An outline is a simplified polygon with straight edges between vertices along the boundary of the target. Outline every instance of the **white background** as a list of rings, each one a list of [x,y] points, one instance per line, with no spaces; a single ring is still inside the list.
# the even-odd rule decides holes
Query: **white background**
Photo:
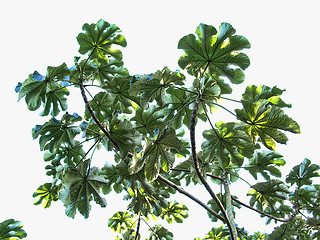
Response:
[[[150,73],[167,66],[173,70],[178,69],[177,60],[184,53],[177,49],[177,44],[180,38],[189,33],[193,33],[200,22],[212,25],[218,28],[221,22],[230,22],[240,35],[247,37],[253,47],[247,51],[252,64],[246,71],[246,82],[238,88],[242,91],[247,84],[277,86],[287,90],[282,97],[287,102],[292,103],[293,107],[285,111],[301,125],[301,135],[288,134],[289,138],[288,144],[277,149],[285,156],[288,168],[298,164],[306,157],[319,164],[318,150],[319,146],[319,73],[319,6],[317,1],[278,1],[251,1],[247,0],[239,1],[173,1],[72,1],[0,0],[0,82],[1,86],[0,103],[1,114],[0,201],[0,222],[11,217],[24,222],[29,239],[114,239],[112,231],[107,228],[107,219],[119,210],[125,210],[125,205],[121,203],[121,196],[106,196],[108,204],[107,208],[94,207],[89,219],[84,220],[80,214],[73,220],[65,216],[63,207],[60,201],[48,209],[33,205],[32,193],[42,184],[51,180],[46,177],[38,141],[32,141],[31,128],[46,121],[38,116],[38,112],[28,112],[23,99],[17,104],[17,94],[13,91],[18,81],[23,82],[34,69],[44,75],[47,66],[57,66],[65,61],[71,68],[74,56],[78,55],[76,37],[84,23],[95,23],[101,18],[120,27],[129,45],[123,50],[125,65],[132,74]],[[206,212],[182,196],[179,200],[190,208],[190,217],[182,224],[168,226],[177,239],[192,239],[197,236],[202,237],[214,226],[208,221]],[[258,214],[241,212],[237,215],[238,225],[252,231],[263,231],[268,229]],[[78,102],[68,112],[73,113],[83,102]],[[233,189],[239,191],[245,196],[246,189]],[[147,225],[142,225],[142,229],[147,229]],[[209,196],[204,195],[205,202]],[[283,171],[288,174],[288,169]],[[199,195],[198,191],[193,193]]]

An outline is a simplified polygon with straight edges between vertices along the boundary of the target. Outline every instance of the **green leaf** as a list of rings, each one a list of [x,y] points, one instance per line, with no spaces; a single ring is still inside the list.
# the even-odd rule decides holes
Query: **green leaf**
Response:
[[[112,116],[113,110],[114,104],[113,106],[113,101],[114,99],[112,95],[106,92],[99,92],[99,93],[95,95],[93,99],[90,101],[89,102],[91,106],[91,107],[99,121],[103,123],[105,121]],[[90,112],[89,112],[86,107],[85,113],[85,117],[87,120],[91,118],[91,116]]]
[[[253,177],[257,180],[257,175],[258,173],[262,175],[266,180],[270,180],[270,175],[280,178],[281,176],[281,171],[276,167],[283,166],[287,163],[282,159],[282,155],[273,151],[266,150],[261,152],[256,152],[253,157],[249,159],[249,163],[245,167]]]
[[[162,214],[159,216],[163,219],[165,218],[168,223],[170,224],[174,221],[178,223],[182,223],[184,219],[188,217],[188,208],[183,204],[181,204],[175,201],[174,201],[169,204],[168,208],[162,210]]]
[[[0,223],[0,240],[11,240],[22,239],[27,237],[27,233],[22,229],[23,227],[23,223],[19,221],[17,221],[13,219],[9,219]]]
[[[32,197],[36,198],[35,199],[34,202],[34,205],[38,205],[42,203],[44,208],[47,208],[51,206],[51,202],[53,201],[57,201],[59,198],[59,193],[60,187],[52,184],[53,183],[46,183],[42,185],[33,193]]]
[[[279,97],[285,90],[278,89],[275,85],[273,88],[267,87],[269,86],[262,85],[258,87],[254,85],[250,85],[246,88],[245,92],[242,96],[243,100],[247,100],[252,102],[256,102],[262,99],[266,99],[267,100],[272,104],[281,108],[286,107],[291,108],[292,104],[287,104]]]
[[[43,117],[49,114],[51,109],[51,116],[56,116],[60,113],[59,105],[62,111],[67,110],[67,106],[66,97],[69,93],[65,87],[61,86],[59,82],[63,81],[70,73],[70,71],[67,67],[65,63],[57,67],[47,67],[47,73],[45,77],[36,72],[34,74],[30,74],[27,80],[24,81],[19,92],[18,101],[24,97],[29,110],[34,111],[38,109],[41,105],[42,102],[44,106],[44,110],[41,114]]]
[[[299,202],[299,206],[305,206],[314,203],[317,197],[318,191],[315,186],[307,186],[303,188],[296,189],[295,192],[290,195],[289,200],[296,203],[297,200]]]
[[[153,181],[157,178],[160,171],[160,166],[164,171],[168,172],[173,165],[174,161],[174,154],[173,152],[177,151],[181,151],[183,147],[183,143],[178,139],[174,130],[172,128],[168,129],[161,130],[155,140],[149,139],[147,137],[146,146],[144,150],[143,149],[142,158],[145,163],[146,161],[145,174],[149,181]]]
[[[156,225],[156,226],[149,229],[150,232],[151,230],[151,233],[148,238],[145,239],[147,240],[160,240],[158,239],[165,240],[173,240],[173,234],[167,230],[167,229],[160,225]]]
[[[116,213],[108,220],[108,227],[110,227],[113,231],[121,233],[123,230],[130,229],[134,227],[135,227],[135,219],[132,214],[128,213],[130,212],[124,212],[120,211]]]
[[[124,156],[129,152],[133,152],[138,148],[141,146],[141,142],[142,138],[139,132],[136,130],[134,128],[130,121],[126,120],[127,119],[121,120],[114,117],[110,121],[108,130],[110,135],[112,139],[119,147],[121,152]],[[106,136],[103,140],[105,146],[107,150],[111,150],[115,147],[114,146]]]
[[[141,105],[144,109],[148,107],[148,103],[156,99],[158,106],[163,106],[165,103],[164,96],[165,98],[165,89],[173,85],[182,85],[185,79],[184,75],[177,72],[173,72],[169,69],[166,66],[162,71],[158,71],[152,75],[151,79],[148,78],[148,76],[142,76],[138,81],[134,82],[129,91],[132,96],[139,94],[141,94],[141,99],[140,101]]]
[[[80,129],[77,127],[71,125],[76,122],[81,120],[81,117],[76,115],[71,115],[67,113],[62,116],[61,121],[57,120],[54,118],[51,119],[42,126],[37,125],[32,131],[32,135],[34,139],[38,138],[40,135],[39,142],[41,151],[45,150],[49,150],[51,153],[55,153],[59,147],[64,146],[68,146],[72,147],[76,144],[74,139],[76,135],[80,133]]]
[[[143,108],[139,108],[135,111],[135,115],[131,120],[131,121],[135,121],[135,129],[137,129],[140,133],[144,135],[148,134],[152,136],[154,135],[154,133],[155,129],[159,129],[163,125],[163,121],[162,120],[164,116],[160,109],[153,105],[146,110],[141,109]]]
[[[316,164],[311,164],[311,162],[309,159],[305,158],[302,163],[294,167],[293,168],[290,172],[286,179],[286,182],[292,185],[295,184],[300,187],[304,185],[310,185],[313,183],[312,182],[311,178],[320,176],[319,170],[320,166]]]
[[[83,32],[78,35],[77,40],[80,46],[79,51],[80,54],[85,54],[89,52],[91,55],[91,57],[100,60],[106,60],[108,56],[112,56],[116,59],[121,60],[122,58],[122,54],[120,50],[112,48],[112,44],[119,45],[125,47],[127,44],[125,38],[119,34],[120,30],[116,25],[108,23],[101,19],[95,24],[84,24],[82,28]]]
[[[246,131],[252,139],[252,141],[256,141],[257,136],[264,146],[271,150],[275,150],[275,142],[285,144],[288,139],[286,135],[279,130],[288,131],[294,133],[300,133],[300,128],[298,124],[284,113],[280,108],[273,106],[269,105],[267,100],[262,99],[257,102],[251,102],[246,100],[242,100],[243,109],[236,109],[237,118],[245,123],[245,129]]]
[[[281,181],[276,179],[272,179],[265,182],[261,182],[256,184],[252,186],[253,189],[248,192],[247,195],[251,197],[250,201],[250,205],[252,208],[255,204],[257,208],[258,209],[262,211],[263,211],[265,207],[269,207],[274,212],[276,203],[278,202],[282,203],[283,201],[287,199],[287,197],[290,192],[286,185]]]
[[[203,132],[203,136],[206,140],[201,146],[205,156],[209,156],[212,162],[216,157],[219,161],[220,167],[225,168],[230,164],[230,161],[240,167],[243,163],[244,157],[252,157],[254,150],[254,146],[249,136],[245,132],[238,128],[236,123],[229,123],[217,122],[216,125],[217,129],[207,130]]]
[[[61,199],[66,207],[66,215],[69,217],[74,218],[77,210],[86,218],[88,218],[91,207],[90,202],[93,196],[94,201],[102,207],[106,207],[107,204],[105,199],[100,196],[100,189],[103,185],[108,183],[104,178],[100,176],[100,170],[94,167],[90,167],[90,160],[86,160],[78,165],[77,167],[70,170],[66,173],[62,180],[62,183],[66,189],[60,193],[59,198]]]
[[[189,73],[195,76],[199,76],[200,72],[206,69],[208,69],[210,73],[219,76],[226,76],[233,84],[238,84],[244,81],[244,75],[242,71],[250,65],[250,61],[246,54],[238,52],[241,50],[251,47],[247,39],[242,36],[234,35],[236,31],[229,23],[223,23],[220,25],[219,32],[212,26],[201,23],[196,30],[196,32],[198,39],[192,34],[187,35],[180,40],[178,44],[178,49],[183,49],[186,54],[180,57],[179,62],[179,66],[183,69],[188,69]],[[240,68],[232,68],[229,66],[235,66]]]
[[[96,71],[93,75],[94,79],[98,81],[99,82],[101,86],[103,86],[108,82],[112,81],[115,78],[121,78],[128,77],[129,73],[127,69],[123,67],[123,62],[119,60],[112,57],[107,60],[108,61],[104,61],[101,63],[96,63],[97,65],[97,69]]]
[[[289,225],[291,224],[285,223],[281,225],[280,226],[275,228],[273,232],[269,235],[267,236],[266,240],[275,240],[273,239],[282,240],[293,240],[297,239],[296,237],[298,234],[297,230],[294,228]]]

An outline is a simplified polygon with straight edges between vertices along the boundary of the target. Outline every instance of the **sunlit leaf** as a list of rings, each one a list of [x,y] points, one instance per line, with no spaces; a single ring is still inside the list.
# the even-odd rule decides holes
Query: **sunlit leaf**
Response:
[[[109,116],[110,118],[113,112],[113,106],[114,108],[113,101],[114,99],[112,95],[106,92],[100,92],[94,96],[93,100],[89,101],[91,107],[99,121],[102,122],[106,121]],[[91,115],[87,108],[86,107],[85,114],[86,119],[90,119],[91,117]]]
[[[0,223],[0,240],[13,240],[22,239],[27,237],[27,233],[22,229],[23,227],[23,223],[19,221],[17,221],[13,219],[9,219]]]
[[[130,212],[124,212],[120,211],[116,213],[108,220],[108,227],[110,227],[113,231],[121,233],[122,231],[126,229],[130,229],[135,227],[135,219],[132,214],[128,213]]]
[[[173,240],[173,234],[167,230],[167,229],[160,225],[156,225],[156,226],[149,229],[149,231],[151,231],[150,235],[145,239],[148,240],[160,240],[158,239],[165,240]]]
[[[108,61],[104,61],[101,63],[98,62],[97,65],[98,65],[96,71],[93,76],[95,80],[99,82],[103,87],[107,81],[108,82],[109,82],[115,78],[123,78],[129,76],[129,73],[127,69],[123,67],[123,62],[117,59],[113,58],[109,58]]]
[[[246,48],[250,48],[250,44],[246,38],[238,35],[233,35],[236,31],[229,23],[223,23],[220,25],[219,32],[212,26],[201,23],[196,30],[196,32],[198,39],[192,34],[187,35],[180,40],[178,44],[178,49],[183,49],[186,54],[180,57],[179,62],[179,66],[183,69],[187,68],[189,73],[195,76],[199,76],[200,72],[206,69],[208,69],[211,74],[227,77],[232,83],[238,84],[244,81],[244,73],[241,71],[245,69],[251,64],[246,54],[238,52]],[[238,68],[231,68],[231,66],[240,67]]]
[[[188,217],[188,208],[183,204],[181,204],[175,201],[174,201],[169,204],[168,208],[162,210],[162,214],[159,216],[163,219],[165,218],[168,223],[170,224],[174,221],[178,223],[182,223],[184,219]]]
[[[59,193],[60,187],[52,184],[53,183],[46,183],[42,185],[33,193],[32,197],[36,198],[35,199],[34,202],[34,205],[38,205],[42,203],[44,208],[47,208],[51,206],[51,202],[53,201],[57,201],[59,198]]]
[[[300,128],[298,124],[292,119],[285,114],[280,108],[274,106],[270,106],[267,100],[262,99],[257,102],[253,102],[245,100],[242,100],[243,109],[236,109],[237,118],[245,123],[245,129],[254,142],[258,139],[262,142],[264,146],[271,150],[275,150],[276,147],[275,142],[285,144],[288,139],[286,135],[282,132],[280,130],[288,131],[294,133],[300,133]]]

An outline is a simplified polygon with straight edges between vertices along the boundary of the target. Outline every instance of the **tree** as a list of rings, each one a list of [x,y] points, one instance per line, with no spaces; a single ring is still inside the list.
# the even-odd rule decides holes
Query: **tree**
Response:
[[[47,163],[47,175],[52,176],[52,182],[43,184],[34,192],[35,204],[42,204],[46,208],[51,206],[52,202],[60,200],[64,203],[66,215],[73,218],[78,212],[88,219],[92,201],[104,208],[108,204],[103,196],[113,192],[124,195],[124,200],[129,201],[127,210],[117,212],[109,219],[108,226],[119,234],[117,239],[141,239],[140,228],[143,221],[150,229],[150,235],[145,239],[173,239],[173,234],[161,225],[150,226],[147,222],[150,217],[163,219],[169,223],[182,223],[188,216],[188,207],[171,199],[177,194],[183,194],[205,209],[214,226],[203,239],[316,239],[319,235],[319,185],[313,183],[312,179],[319,176],[320,167],[307,159],[293,168],[283,181],[280,167],[286,163],[281,154],[276,151],[276,144],[285,144],[288,139],[285,132],[300,133],[299,125],[285,113],[284,109],[292,106],[280,98],[284,90],[275,87],[248,85],[239,101],[225,96],[232,94],[233,86],[241,84],[245,80],[244,70],[250,66],[250,60],[243,50],[250,48],[250,43],[245,37],[235,34],[236,30],[228,23],[222,23],[218,30],[212,26],[200,23],[195,32],[180,39],[178,45],[185,53],[178,61],[181,71],[172,71],[167,67],[150,74],[130,75],[122,60],[122,53],[116,46],[125,47],[127,43],[119,28],[101,19],[96,24],[84,24],[81,32],[77,37],[81,57],[75,57],[74,66],[69,67],[64,63],[56,67],[48,66],[45,76],[36,71],[16,87],[20,99],[25,98],[29,111],[42,110],[40,116],[51,118],[44,123],[33,128],[32,137],[39,140],[40,150],[44,152],[44,159]],[[271,234],[258,233],[251,234],[236,225],[236,208],[243,207],[253,211],[268,219],[267,223],[273,222],[280,223]],[[81,116],[77,113],[69,114],[67,101],[72,87],[80,92],[86,110]],[[230,185],[242,180],[249,185],[249,204],[231,194]],[[101,147],[114,154],[114,160],[108,159],[103,168],[94,167],[93,154]],[[212,199],[207,204],[185,190],[191,183],[206,188]],[[224,110],[235,117],[235,122],[212,121],[217,109]],[[196,127],[204,123],[208,129],[203,132],[201,151],[197,150]],[[240,107],[233,111],[222,105],[222,100],[235,102]],[[247,172],[253,177],[253,184],[244,178]],[[221,186],[219,192],[213,189],[214,184]]]

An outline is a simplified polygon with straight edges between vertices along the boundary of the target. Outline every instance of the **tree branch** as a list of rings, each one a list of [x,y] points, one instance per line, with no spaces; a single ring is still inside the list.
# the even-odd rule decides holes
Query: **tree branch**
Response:
[[[182,194],[188,197],[197,203],[204,208],[213,215],[223,222],[226,222],[226,220],[212,209],[209,207],[204,203],[188,192],[186,191],[182,188],[176,185],[169,180],[165,178],[161,175],[159,175],[158,178],[161,181],[165,183],[171,187],[175,189]]]
[[[218,206],[222,213],[226,221],[225,221],[229,229],[231,237],[232,240],[236,240],[236,236],[234,236],[233,229],[231,225],[224,207],[219,199],[212,190],[211,188],[205,179],[202,174],[198,163],[196,150],[195,133],[196,119],[200,102],[200,98],[198,96],[198,99],[197,99],[194,107],[193,110],[190,123],[190,140],[191,144],[192,156],[196,172],[200,180],[204,186]]]

